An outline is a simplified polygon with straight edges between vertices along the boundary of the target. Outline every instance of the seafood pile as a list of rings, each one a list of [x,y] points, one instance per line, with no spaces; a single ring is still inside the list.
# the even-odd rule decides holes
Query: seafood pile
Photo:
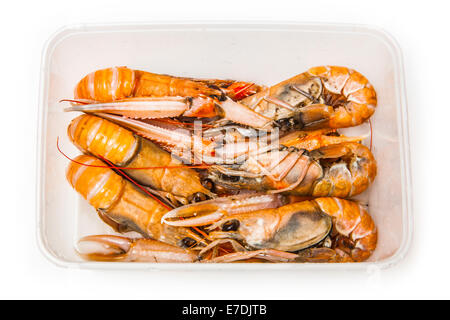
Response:
[[[120,235],[89,235],[79,239],[76,250],[85,260],[104,261],[169,262],[360,262],[369,258],[377,245],[377,229],[366,207],[351,198],[365,191],[375,179],[377,168],[376,162],[369,148],[362,143],[366,136],[346,136],[339,133],[339,129],[360,125],[371,117],[377,105],[376,92],[366,78],[356,71],[345,67],[323,66],[314,68],[270,87],[250,82],[231,80],[183,78],[118,67],[99,70],[87,75],[76,85],[74,98],[62,100],[71,104],[64,111],[81,113],[69,123],[67,131],[70,141],[83,153],[70,161],[66,173],[67,182],[97,211],[98,217]]]

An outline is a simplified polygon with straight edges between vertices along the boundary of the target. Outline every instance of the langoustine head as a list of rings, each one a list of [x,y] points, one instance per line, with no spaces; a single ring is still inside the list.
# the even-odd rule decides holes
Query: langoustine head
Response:
[[[262,249],[271,249],[292,252],[307,248],[323,240],[330,232],[332,225],[331,218],[321,212],[319,208],[313,202],[305,201],[291,204],[283,205],[287,201],[282,195],[264,195],[254,197],[242,196],[238,199],[231,197],[220,201],[212,200],[195,205],[190,205],[176,209],[164,215],[162,219],[163,223],[175,226],[181,226],[210,225],[207,229],[212,231],[208,234],[210,239],[219,241],[224,239],[235,240],[249,250]]]
[[[82,152],[103,158],[124,169],[134,179],[141,184],[147,186],[174,205],[185,204],[199,200],[209,199],[214,196],[210,191],[203,186],[196,171],[185,166],[170,154],[153,143],[110,121],[90,114],[83,114],[72,120],[67,130],[70,139]]]

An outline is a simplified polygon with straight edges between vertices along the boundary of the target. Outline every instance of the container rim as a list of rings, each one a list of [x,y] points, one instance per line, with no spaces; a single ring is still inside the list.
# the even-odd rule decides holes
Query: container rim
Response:
[[[183,263],[178,264],[160,263],[156,264],[124,262],[120,263],[108,262],[70,262],[63,259],[49,249],[46,240],[42,213],[44,209],[43,188],[45,184],[45,162],[46,158],[41,146],[38,150],[36,160],[36,214],[37,228],[36,235],[38,246],[42,254],[56,266],[68,268],[111,270],[129,269],[133,270],[172,271],[186,270],[193,271],[251,270],[256,271],[264,271],[293,270],[297,271],[330,269],[337,270],[380,270],[392,267],[404,259],[411,245],[413,229],[413,212],[411,172],[409,142],[409,127],[403,57],[402,51],[396,39],[386,30],[377,26],[364,24],[292,21],[230,20],[182,20],[178,21],[164,20],[159,21],[90,23],[70,24],[60,28],[48,38],[43,47],[41,55],[37,139],[37,144],[43,146],[46,142],[45,130],[47,126],[47,116],[45,103],[47,96],[47,73],[50,57],[58,43],[69,37],[80,33],[132,31],[140,31],[152,29],[199,28],[204,29],[225,27],[230,29],[249,28],[262,31],[302,28],[308,31],[325,32],[353,33],[366,34],[377,38],[384,43],[391,53],[394,61],[398,97],[397,120],[399,136],[402,190],[402,222],[403,232],[402,239],[399,249],[390,257],[381,261],[337,264],[328,263],[320,264],[313,263],[287,264],[195,264],[195,268],[186,268],[186,264],[192,267],[192,263],[187,264]]]

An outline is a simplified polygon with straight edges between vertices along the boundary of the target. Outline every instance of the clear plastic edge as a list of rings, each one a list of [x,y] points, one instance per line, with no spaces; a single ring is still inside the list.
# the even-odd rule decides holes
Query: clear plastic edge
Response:
[[[403,57],[401,49],[397,41],[389,32],[377,26],[360,24],[284,21],[261,21],[257,20],[241,21],[186,21],[161,21],[136,23],[75,24],[67,25],[60,28],[48,38],[43,47],[41,55],[37,138],[38,148],[36,166],[37,175],[36,186],[36,219],[37,225],[36,236],[39,250],[50,262],[59,267],[98,270],[115,270],[126,269],[130,270],[173,271],[187,270],[192,271],[250,270],[261,271],[295,270],[296,271],[329,269],[346,271],[357,270],[366,270],[370,272],[392,267],[404,259],[412,243],[413,217],[412,191],[409,140],[409,127]],[[401,139],[400,149],[401,163],[403,214],[403,237],[400,247],[394,255],[382,261],[338,264],[327,263],[321,264],[308,263],[300,264],[195,264],[195,268],[185,266],[193,264],[173,264],[163,263],[157,264],[125,262],[121,263],[107,262],[69,262],[59,257],[51,251],[46,243],[43,227],[44,223],[42,214],[44,201],[42,191],[45,181],[44,168],[46,159],[43,150],[46,140],[44,132],[46,127],[47,115],[45,103],[46,97],[46,84],[47,68],[51,54],[58,43],[77,32],[90,32],[104,30],[109,28],[121,30],[125,27],[129,30],[156,27],[166,27],[171,28],[180,26],[205,28],[225,26],[230,27],[277,28],[308,27],[315,28],[340,29],[339,32],[355,32],[354,29],[365,30],[369,35],[378,37],[389,48],[395,61],[399,100],[398,117],[398,128]]]

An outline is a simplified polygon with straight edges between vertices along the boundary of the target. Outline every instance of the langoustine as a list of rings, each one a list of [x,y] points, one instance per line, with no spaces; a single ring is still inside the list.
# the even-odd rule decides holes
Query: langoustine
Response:
[[[82,155],[74,159],[69,165],[66,172],[66,177],[71,186],[87,200],[97,211],[102,220],[119,232],[136,231],[145,237],[183,248],[194,247],[200,244],[206,244],[204,238],[199,234],[187,228],[172,227],[160,223],[162,216],[171,209],[140,190],[130,182],[107,167],[105,163],[92,156]]]
[[[213,242],[203,250],[208,250],[215,245],[224,241],[237,242],[236,246],[241,245],[250,250],[270,248],[292,252],[297,252],[296,262],[360,262],[368,259],[377,246],[377,229],[372,219],[366,210],[356,202],[337,198],[320,198],[287,204],[278,207],[259,210],[246,209],[246,205],[253,200],[250,196],[245,199],[223,201],[212,200],[175,209],[165,214],[162,219],[165,224],[176,226],[189,226],[208,225],[209,236]],[[213,262],[227,262],[224,258],[219,257]]]
[[[206,179],[223,188],[236,190],[241,189],[275,192],[287,192],[298,195],[351,197],[364,191],[375,178],[377,170],[376,161],[368,148],[357,142],[364,137],[329,136],[326,130],[309,132],[294,132],[287,136],[278,140],[276,135],[274,141],[265,136],[266,131],[250,130],[237,126],[209,129],[203,132],[203,136],[197,136],[147,123],[110,114],[98,114],[102,117],[126,127],[144,137],[155,140],[174,154],[192,152],[192,156],[188,161],[197,160],[208,165]],[[241,130],[251,131],[251,138],[241,136]],[[221,136],[221,131],[231,133],[229,141]],[[303,138],[297,139],[300,134]]]
[[[192,111],[197,109],[193,103],[181,97],[175,98],[166,98],[126,100],[107,104],[97,104],[73,107],[66,109],[89,112],[106,112],[134,118],[156,118],[185,116],[196,117],[220,117],[213,120],[212,124],[223,124],[230,121],[260,129],[272,130],[277,127],[283,132],[301,129],[306,130],[314,130],[320,128],[341,128],[359,125],[368,119],[375,111],[377,103],[376,93],[373,87],[363,75],[356,71],[345,67],[333,66],[319,66],[270,87],[262,89],[238,102],[225,98],[216,103],[217,108],[208,108],[208,115]],[[190,96],[184,92],[180,92],[180,96]]]
[[[260,91],[261,87],[253,83],[240,82],[232,80],[204,79],[183,78],[130,69],[125,67],[115,67],[95,71],[82,79],[75,88],[75,99],[70,101],[79,104],[66,109],[72,111],[97,112],[109,112],[133,118],[147,119],[152,118],[185,117],[194,117],[207,118],[224,117],[233,121],[253,122],[260,127],[267,126],[270,121],[266,118],[254,112],[247,107],[234,101],[245,97]]]
[[[171,209],[154,199],[137,188],[130,182],[116,173],[97,158],[86,155],[80,155],[70,163],[66,173],[67,179],[74,189],[80,193],[97,211],[101,219],[116,231],[121,233],[132,231],[140,233],[145,239],[132,239],[109,235],[94,235],[81,238],[78,243],[86,248],[77,249],[81,256],[87,260],[102,261],[170,262],[193,262],[203,259],[202,254],[197,251],[207,246],[209,242],[209,237],[198,229],[194,230],[184,227],[173,227],[161,223],[161,217]],[[283,262],[292,260],[294,255],[276,250],[264,250],[253,252],[247,252],[237,257],[235,253],[231,258],[235,261],[240,261],[252,258],[258,258],[272,261]],[[276,199],[270,199],[262,205],[270,206],[269,202],[276,203]]]
[[[154,192],[167,199],[173,204],[185,204],[208,199],[214,196],[212,192],[202,185],[198,174],[195,170],[188,168],[169,154],[151,142],[136,135],[124,128],[107,120],[91,115],[84,114],[72,120],[67,130],[70,140],[83,152],[102,157],[116,165],[125,168],[125,172],[139,183],[152,188]]]

